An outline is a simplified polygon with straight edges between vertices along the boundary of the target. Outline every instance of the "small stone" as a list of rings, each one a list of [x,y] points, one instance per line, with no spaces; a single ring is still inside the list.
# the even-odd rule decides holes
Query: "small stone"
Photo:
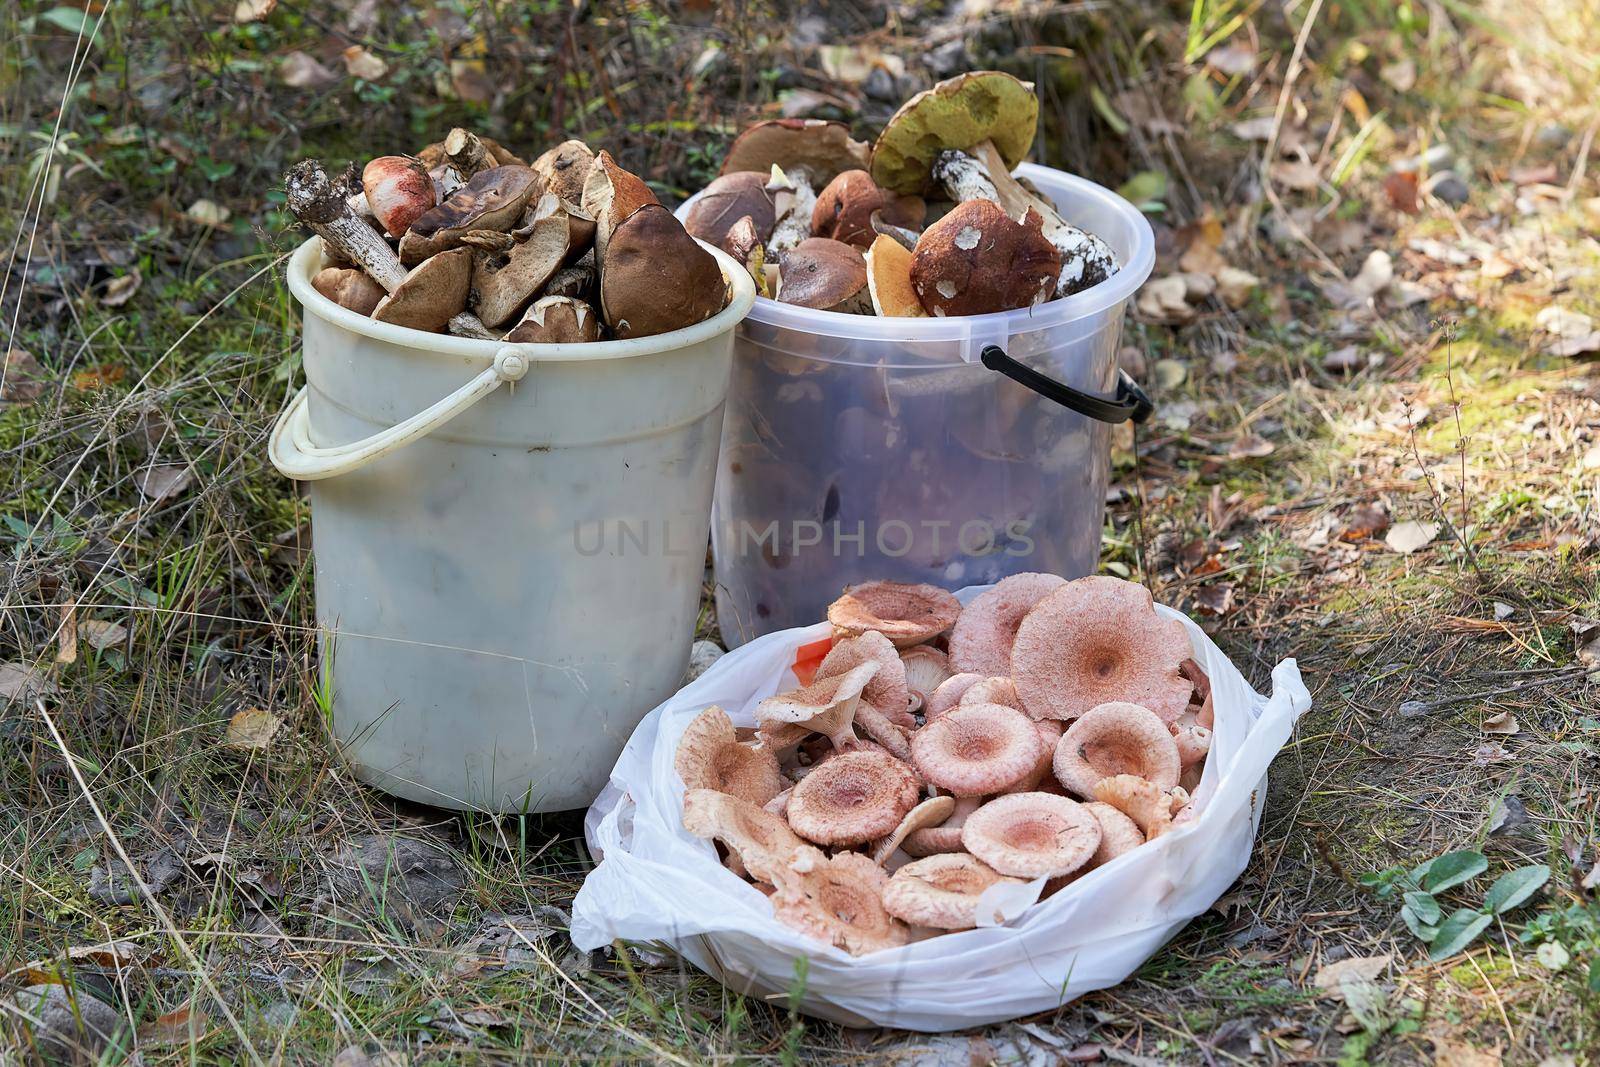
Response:
[[[1453,206],[1459,206],[1467,202],[1470,197],[1470,190],[1466,183],[1452,171],[1445,171],[1431,177],[1428,186],[1428,192],[1438,199]]]
[[[696,640],[691,648],[688,667],[686,673],[686,680],[691,682],[699,678],[719,659],[725,654],[725,650],[715,642],[708,640]]]
[[[1323,368],[1330,373],[1343,374],[1352,373],[1359,370],[1366,364],[1358,347],[1354,345],[1345,346],[1327,354],[1322,361]]]
[[[95,1062],[124,1025],[121,1015],[109,1005],[82,992],[73,993],[60,984],[30,986],[15,993],[0,1005],[0,1015],[6,1018],[8,1027],[31,1027],[33,1043],[46,1062]]]
[[[1187,369],[1183,363],[1172,359],[1160,359],[1153,366],[1155,384],[1162,389],[1172,389],[1182,384],[1187,378]]]
[[[895,103],[902,99],[891,73],[881,65],[873,68],[864,81],[862,87],[863,93],[870,99],[888,103]]]

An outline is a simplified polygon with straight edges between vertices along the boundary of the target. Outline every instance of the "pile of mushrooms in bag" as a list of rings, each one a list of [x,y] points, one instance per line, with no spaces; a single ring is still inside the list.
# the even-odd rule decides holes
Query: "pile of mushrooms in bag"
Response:
[[[1049,200],[1010,172],[1032,147],[1040,107],[1031,85],[1003,72],[983,71],[959,75],[913,97],[889,120],[872,146],[853,140],[842,123],[795,119],[772,120],[748,127],[731,145],[718,176],[691,205],[685,221],[690,234],[727,252],[749,268],[762,295],[817,310],[902,317],[979,315],[1031,306],[1088,289],[1117,271],[1116,257],[1104,240],[1064,220]]]
[[[303,161],[291,169],[285,181],[288,207],[302,223],[322,238],[326,265],[312,280],[318,292],[358,315],[419,330],[517,342],[569,343],[650,336],[689,327],[719,312],[727,302],[727,287],[716,259],[695,242],[642,181],[602,150],[596,154],[582,141],[568,140],[526,163],[492,140],[459,128],[414,156],[387,155],[370,160],[360,173],[331,178],[316,160]]]
[[[937,586],[874,582],[852,588],[828,608],[832,637],[799,650],[793,670],[801,686],[759,702],[754,730],[736,729],[723,709],[710,705],[687,726],[674,757],[685,787],[683,823],[688,832],[720,844],[725,865],[769,896],[777,921],[856,955],[1000,919],[979,914],[985,889],[1044,878],[1044,896],[1192,818],[1190,791],[1197,787],[1211,740],[1210,682],[1197,664],[1183,623],[1160,616],[1143,586],[1109,577],[1064,578],[1030,572],[1004,579],[964,607]]]

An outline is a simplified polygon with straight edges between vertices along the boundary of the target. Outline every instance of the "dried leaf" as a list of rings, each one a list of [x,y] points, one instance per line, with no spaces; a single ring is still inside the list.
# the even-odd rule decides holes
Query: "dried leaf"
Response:
[[[128,274],[113,278],[107,283],[99,301],[104,307],[119,307],[126,303],[140,288],[142,281],[142,274],[136,265],[131,268]]]
[[[1320,177],[1316,167],[1309,163],[1298,160],[1289,160],[1274,164],[1270,171],[1273,182],[1292,190],[1303,191],[1312,191],[1320,186]]]
[[[338,82],[341,76],[315,58],[302,51],[292,51],[285,56],[278,69],[279,79],[291,88],[306,89],[319,89],[326,88]]]
[[[1355,277],[1350,279],[1337,278],[1318,281],[1318,285],[1329,300],[1337,306],[1349,309],[1367,305],[1392,282],[1394,275],[1392,259],[1388,253],[1380,249],[1369,254]]]
[[[1234,587],[1232,583],[1218,582],[1203,587],[1195,593],[1195,602],[1202,613],[1217,617],[1225,616],[1235,607],[1234,598]]]
[[[1389,516],[1382,506],[1375,504],[1369,504],[1357,508],[1347,516],[1345,523],[1338,536],[1340,540],[1349,541],[1367,540],[1386,530],[1389,525]]]
[[[36,400],[43,392],[47,382],[44,370],[30,353],[21,349],[10,349],[5,356],[4,363],[0,368],[0,403],[28,404]]]
[[[138,1040],[141,1045],[153,1046],[166,1045],[192,1045],[204,1036],[209,1026],[209,1016],[200,1008],[187,1004],[174,1011],[160,1015],[139,1029]]]
[[[126,367],[101,362],[74,373],[71,381],[73,388],[83,391],[93,391],[117,384],[126,378]]]
[[[1241,308],[1261,283],[1260,279],[1252,273],[1232,266],[1225,266],[1216,274],[1217,294],[1228,307],[1236,309]]]
[[[1152,279],[1143,286],[1136,302],[1136,308],[1140,315],[1149,321],[1159,323],[1179,323],[1189,321],[1196,313],[1187,300],[1188,286],[1182,276],[1174,274]]]
[[[380,81],[388,71],[387,63],[360,45],[351,45],[343,50],[342,54],[347,73],[354,77],[371,82]]]
[[[1482,724],[1483,733],[1499,735],[1514,735],[1520,732],[1520,727],[1514,715],[1508,712],[1501,712],[1484,720]]]
[[[78,624],[80,637],[88,642],[98,652],[121,645],[127,640],[128,630],[118,623],[94,619],[87,619]]]
[[[1498,1046],[1490,1050],[1479,1049],[1467,1043],[1451,1038],[1436,1035],[1431,1038],[1434,1045],[1434,1067],[1500,1067],[1503,1060]]]
[[[227,747],[244,751],[264,750],[269,747],[275,735],[281,727],[283,720],[265,709],[252,707],[241,710],[232,717],[226,731],[224,742]]]
[[[15,700],[31,700],[35,697],[53,695],[58,692],[58,687],[44,674],[36,668],[14,663],[0,663],[0,705]]]
[[[1411,215],[1417,215],[1420,211],[1418,176],[1413,172],[1399,172],[1386,175],[1382,187],[1385,198],[1392,209]]]
[[[1237,137],[1243,140],[1252,141],[1268,141],[1275,126],[1275,117],[1271,112],[1237,122],[1230,127],[1230,131]]]
[[[78,627],[75,601],[67,600],[60,609],[60,621],[57,633],[57,645],[56,662],[62,664],[74,664],[78,657]]]
[[[1335,350],[1327,354],[1322,361],[1323,368],[1331,373],[1352,373],[1365,367],[1367,361],[1356,345],[1348,345]]]
[[[275,9],[277,5],[277,0],[238,0],[234,9],[233,15],[234,23],[245,24],[262,20],[268,17]]]
[[[142,495],[153,503],[159,503],[177,495],[187,488],[193,480],[193,469],[183,464],[164,464],[141,468],[134,476],[134,482]]]
[[[1480,767],[1487,766],[1493,763],[1510,761],[1512,757],[1504,745],[1498,742],[1486,742],[1473,750],[1473,764]]]
[[[1206,54],[1205,62],[1208,67],[1228,76],[1240,76],[1249,74],[1254,70],[1256,59],[1256,51],[1247,41],[1236,37],[1226,45],[1213,49]]]
[[[232,216],[229,209],[205,198],[200,198],[193,202],[185,211],[185,217],[200,225],[213,228],[222,226]]]
[[[1262,458],[1272,454],[1276,446],[1270,441],[1254,433],[1244,433],[1235,439],[1228,450],[1228,458],[1235,460],[1251,458]]]
[[[1414,59],[1408,57],[1396,62],[1385,65],[1379,71],[1380,78],[1395,91],[1402,93],[1408,92],[1415,86],[1417,78],[1417,68]]]
[[[1386,969],[1392,960],[1392,954],[1386,953],[1374,956],[1354,956],[1321,966],[1313,978],[1313,986],[1325,996],[1343,999],[1342,984],[1347,981],[1375,981]]]
[[[1568,624],[1575,638],[1575,657],[1580,664],[1590,668],[1600,668],[1600,621],[1586,618],[1578,618]]]
[[[1400,554],[1411,554],[1428,545],[1437,537],[1440,528],[1438,523],[1407,520],[1391,527],[1385,537],[1385,542],[1391,550]]]

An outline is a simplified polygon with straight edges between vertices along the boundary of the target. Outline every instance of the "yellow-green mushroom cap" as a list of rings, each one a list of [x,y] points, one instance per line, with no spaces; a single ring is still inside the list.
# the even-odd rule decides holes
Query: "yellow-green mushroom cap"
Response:
[[[1040,108],[1032,84],[1000,71],[969,72],[946,80],[910,99],[891,117],[873,147],[870,173],[879,186],[904,194],[922,194],[930,191],[932,163],[939,152],[947,150],[965,151],[987,140],[993,142],[1007,168],[1013,168],[1025,158],[1035,136]]]

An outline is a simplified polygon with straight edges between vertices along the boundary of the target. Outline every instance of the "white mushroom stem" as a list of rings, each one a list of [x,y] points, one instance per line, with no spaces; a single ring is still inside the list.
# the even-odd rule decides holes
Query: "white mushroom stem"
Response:
[[[808,172],[798,169],[786,173],[774,164],[771,178],[766,186],[767,190],[775,193],[775,203],[780,209],[780,215],[766,244],[766,256],[769,261],[776,261],[781,253],[796,246],[811,234],[811,220],[817,197]],[[783,201],[787,201],[787,210],[782,210]]]
[[[1067,222],[1046,199],[1033,194],[1011,175],[993,144],[985,140],[968,152],[945,150],[936,157],[932,171],[934,179],[941,183],[951,198],[960,202],[985,198],[999,204],[1009,216],[1020,221],[1030,209],[1040,216],[1044,235],[1062,254],[1062,272],[1058,282],[1056,297],[1065,296],[1080,289],[1088,271],[1094,270],[1108,277],[1119,269],[1115,255],[1102,239]]]
[[[285,182],[287,205],[298,220],[318,235],[339,254],[359,267],[392,294],[406,278],[407,271],[388,242],[351,209],[346,193],[329,179],[321,165],[314,160],[304,160],[290,169]],[[489,340],[496,338],[475,315],[464,311],[452,317],[449,323],[450,333]]]
[[[447,160],[459,174],[468,179],[480,172],[497,165],[478,135],[457,126],[450,131],[443,143],[443,151]]]

